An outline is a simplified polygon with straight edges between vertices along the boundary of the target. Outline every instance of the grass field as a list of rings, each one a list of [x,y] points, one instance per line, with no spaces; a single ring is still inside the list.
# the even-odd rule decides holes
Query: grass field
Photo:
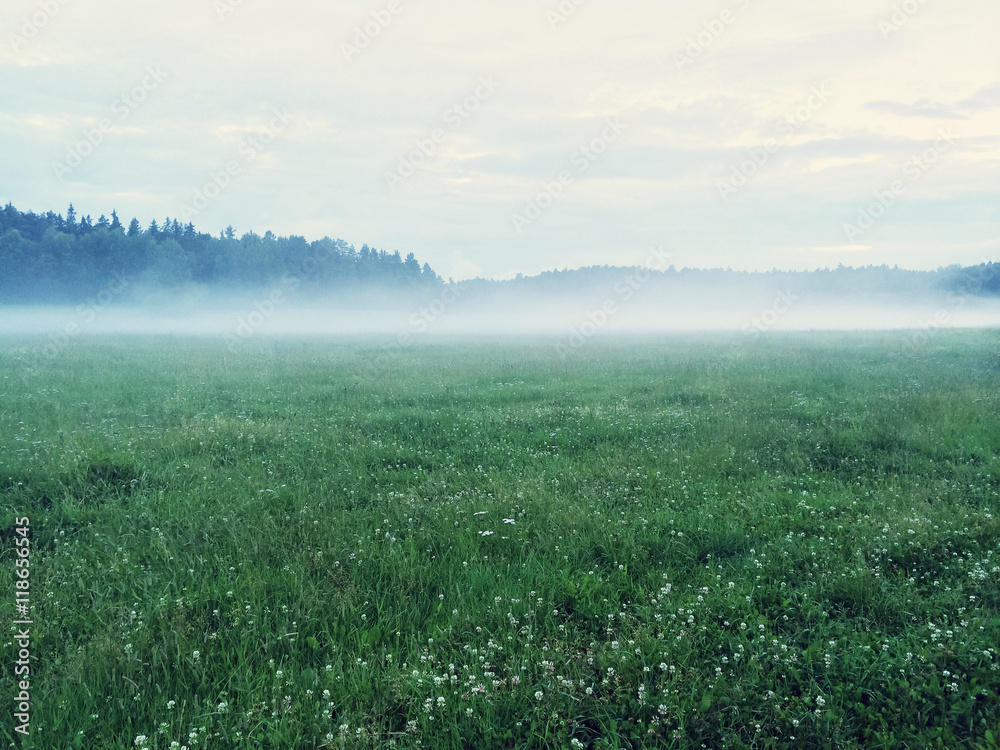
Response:
[[[16,518],[30,518],[31,736],[13,731],[15,641],[4,638],[2,744],[36,748],[824,748],[1000,748],[1000,378],[997,331],[939,331],[918,347],[911,334],[786,334],[740,343],[726,336],[594,340],[564,359],[547,339],[424,342],[390,354],[380,342],[312,339],[252,340],[234,354],[215,339],[83,338],[48,358],[40,341],[10,338],[0,343],[0,583],[5,624],[15,618]]]

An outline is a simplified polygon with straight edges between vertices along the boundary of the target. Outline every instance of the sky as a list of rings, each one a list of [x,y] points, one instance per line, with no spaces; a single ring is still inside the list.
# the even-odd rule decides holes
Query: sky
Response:
[[[603,264],[771,270],[887,264],[920,269],[1000,260],[1000,5],[993,0],[842,0],[834,4],[781,0],[650,1],[564,0],[327,2],[244,0],[5,0],[0,11],[0,200],[23,210],[63,212],[72,201],[79,215],[137,217],[144,226],[170,216],[217,235],[221,229],[333,238],[416,256],[447,278],[494,277]]]

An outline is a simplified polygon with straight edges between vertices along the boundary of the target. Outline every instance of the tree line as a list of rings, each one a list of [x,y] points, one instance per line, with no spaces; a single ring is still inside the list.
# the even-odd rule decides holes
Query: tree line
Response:
[[[327,237],[311,242],[300,236],[277,236],[269,231],[262,236],[249,231],[238,238],[231,226],[216,236],[196,230],[195,225],[168,218],[159,224],[155,219],[144,230],[135,217],[125,226],[114,211],[95,220],[88,215],[79,217],[71,203],[64,216],[51,211],[44,213],[22,212],[9,203],[0,212],[0,303],[77,302],[92,296],[118,277],[126,277],[133,286],[168,289],[193,284],[257,290],[274,285],[291,272],[302,281],[302,287],[319,292],[341,292],[375,285],[404,288],[440,285],[441,280],[427,263],[421,265],[411,252],[404,259],[398,251],[388,252],[363,245],[360,251],[342,240]]]
[[[257,290],[275,286],[292,273],[305,293],[338,293],[382,288],[419,290],[440,287],[443,281],[426,262],[421,265],[411,252],[404,259],[398,251],[390,253],[363,245],[360,251],[342,240],[327,237],[311,242],[300,236],[279,237],[268,231],[262,236],[249,231],[238,238],[231,225],[217,236],[198,231],[193,224],[168,218],[143,228],[135,217],[125,227],[115,211],[94,221],[89,215],[78,217],[72,204],[63,216],[51,211],[41,214],[22,212],[9,203],[0,212],[0,304],[83,301],[124,276],[132,288],[174,289],[189,285]],[[503,281],[476,278],[462,283],[465,295],[486,301],[515,293],[549,298],[591,287],[598,292],[630,270],[649,275],[655,284],[687,288],[740,286],[753,280],[793,285],[800,289],[849,294],[916,293],[943,290],[979,296],[1000,296],[1000,263],[984,263],[974,266],[949,265],[929,272],[882,266],[824,268],[811,271],[748,272],[723,269],[668,268],[660,271],[604,266],[557,271]]]

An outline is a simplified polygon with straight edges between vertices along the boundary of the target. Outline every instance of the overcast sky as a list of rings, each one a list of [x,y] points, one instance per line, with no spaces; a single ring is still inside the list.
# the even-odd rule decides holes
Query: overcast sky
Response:
[[[795,268],[889,263],[917,269],[1000,260],[1000,8],[996,0],[847,0],[808,4],[800,0],[646,1],[407,0],[340,2],[252,0],[4,0],[0,15],[0,199],[24,210],[64,212],[69,203],[95,218],[116,208],[123,221],[178,217],[214,234],[230,223],[236,230],[332,237],[416,255],[446,277],[495,276],[597,264],[658,266],[665,252],[678,267]]]

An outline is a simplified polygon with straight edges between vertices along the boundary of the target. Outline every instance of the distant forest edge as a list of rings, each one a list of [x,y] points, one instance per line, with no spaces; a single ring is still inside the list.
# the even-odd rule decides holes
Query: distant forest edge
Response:
[[[256,291],[291,286],[307,296],[363,295],[374,290],[433,294],[445,283],[426,262],[421,265],[411,252],[404,259],[397,250],[391,253],[363,245],[360,251],[342,240],[326,238],[309,242],[302,236],[279,237],[268,231],[262,236],[249,231],[238,238],[231,225],[217,237],[170,218],[143,229],[135,217],[124,227],[115,211],[94,221],[90,216],[78,217],[70,204],[65,217],[51,211],[41,214],[22,212],[9,203],[0,212],[0,304],[76,303],[124,282],[133,292],[190,288]],[[760,283],[826,294],[920,294],[951,292],[987,297],[1000,296],[1000,262],[965,267],[952,265],[928,272],[884,266],[848,267],[810,271],[747,272],[718,269],[648,269],[596,266],[545,273],[503,281],[476,279],[461,283],[465,297],[485,302],[515,295],[548,297],[595,290],[622,282],[623,273],[643,279],[653,278],[660,291],[714,287],[722,290]],[[637,282],[629,275],[627,282],[637,289]]]
[[[0,212],[0,303],[79,302],[124,278],[133,289],[168,289],[193,285],[255,290],[292,283],[298,288],[320,292],[342,292],[374,286],[394,288],[437,286],[444,283],[426,262],[421,266],[412,253],[403,258],[398,251],[391,253],[363,246],[359,252],[342,240],[327,237],[309,243],[301,236],[277,237],[269,231],[262,236],[249,232],[238,238],[231,226],[215,237],[170,218],[142,229],[135,217],[126,228],[113,210],[110,219],[103,215],[94,222],[89,215],[78,218],[71,204],[66,214],[21,212],[9,203]]]

